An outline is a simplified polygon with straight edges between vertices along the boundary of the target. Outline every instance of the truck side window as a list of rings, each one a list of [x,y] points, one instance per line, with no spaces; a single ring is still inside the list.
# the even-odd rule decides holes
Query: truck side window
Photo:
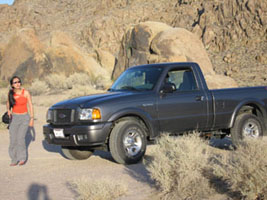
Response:
[[[188,69],[185,69],[181,70],[173,70],[168,72],[169,80],[169,82],[174,83],[177,89],[177,91],[187,91],[196,90],[197,88],[196,80],[195,79],[194,75],[192,71]]]

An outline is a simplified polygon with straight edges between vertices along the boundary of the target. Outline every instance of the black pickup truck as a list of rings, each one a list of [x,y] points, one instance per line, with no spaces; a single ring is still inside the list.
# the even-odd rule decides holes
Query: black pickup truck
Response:
[[[97,149],[108,150],[116,162],[124,164],[136,163],[143,158],[147,145],[162,133],[177,134],[195,130],[203,133],[216,134],[222,136],[231,135],[234,144],[246,137],[257,138],[267,134],[267,86],[209,90],[207,86],[201,70],[197,63],[185,63],[166,63],[143,65],[132,67],[123,72],[106,93],[80,97],[60,102],[52,106],[47,113],[47,124],[43,126],[43,131],[46,141],[51,144],[60,145],[65,156],[70,159],[87,159]]]

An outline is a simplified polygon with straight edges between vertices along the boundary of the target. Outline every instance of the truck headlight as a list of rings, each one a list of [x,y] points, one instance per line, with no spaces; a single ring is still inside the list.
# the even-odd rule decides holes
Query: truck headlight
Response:
[[[81,109],[79,116],[79,119],[82,120],[92,120],[101,119],[101,114],[100,110],[96,108],[91,108],[93,109],[86,108],[88,109]]]
[[[49,109],[47,112],[46,116],[46,120],[47,122],[51,122],[52,120],[52,110]]]

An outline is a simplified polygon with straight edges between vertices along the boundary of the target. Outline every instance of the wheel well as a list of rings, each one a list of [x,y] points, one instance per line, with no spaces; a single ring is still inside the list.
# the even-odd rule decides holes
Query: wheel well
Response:
[[[264,118],[264,114],[258,106],[254,104],[249,104],[242,106],[238,113],[237,112],[236,117],[241,114],[245,113],[249,113],[254,115],[258,117],[262,123],[264,129],[266,132],[266,127],[264,121],[265,123],[265,119],[266,115]]]
[[[115,125],[121,121],[123,121],[131,118],[132,120],[133,118],[137,120],[142,124],[145,129],[146,139],[147,137],[147,140],[150,135],[150,133],[149,135],[150,131],[147,125],[144,120],[140,117],[136,115],[125,115],[127,116],[123,116],[119,118],[114,121],[113,122],[108,136],[106,140],[107,145],[108,143],[111,132]]]
[[[240,110],[239,111],[236,116],[237,116],[243,113],[248,113],[253,114],[258,117],[261,118],[263,117],[263,115],[260,109],[257,105],[253,104],[250,104],[242,106]]]

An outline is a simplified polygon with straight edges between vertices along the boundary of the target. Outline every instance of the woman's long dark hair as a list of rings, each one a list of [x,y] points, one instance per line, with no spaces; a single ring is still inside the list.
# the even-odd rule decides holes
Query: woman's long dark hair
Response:
[[[15,88],[12,87],[13,83],[13,81],[15,78],[19,79],[20,83],[21,81],[21,79],[17,76],[13,76],[10,80],[10,84],[12,88],[11,90],[10,88],[8,95],[9,105],[9,109],[11,109],[15,104],[14,94],[14,90],[13,89]]]

